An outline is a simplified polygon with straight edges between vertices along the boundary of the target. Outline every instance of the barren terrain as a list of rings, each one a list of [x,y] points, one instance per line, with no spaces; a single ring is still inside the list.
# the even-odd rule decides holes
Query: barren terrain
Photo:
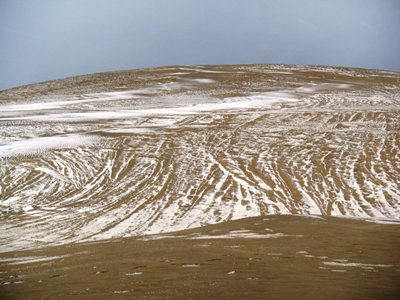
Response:
[[[226,298],[279,298],[290,299],[301,294],[304,299],[317,298],[324,292],[326,298],[399,298],[400,266],[400,97],[400,74],[396,72],[342,68],[277,65],[233,65],[229,66],[181,66],[88,75],[26,86],[0,92],[0,269],[0,291],[6,298],[96,296],[134,297],[146,299],[215,297]]]

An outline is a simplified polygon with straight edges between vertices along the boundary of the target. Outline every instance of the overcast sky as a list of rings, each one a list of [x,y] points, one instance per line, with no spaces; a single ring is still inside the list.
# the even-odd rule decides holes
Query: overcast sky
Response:
[[[400,0],[178,0],[0,0],[0,90],[25,84],[95,72],[181,64],[215,64],[270,63],[333,65],[400,70]]]

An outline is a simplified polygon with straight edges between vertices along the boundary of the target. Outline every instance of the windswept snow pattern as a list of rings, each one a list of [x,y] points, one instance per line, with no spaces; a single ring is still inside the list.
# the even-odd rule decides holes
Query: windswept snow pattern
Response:
[[[395,72],[297,66],[253,66],[173,67],[131,72],[132,82],[108,87],[109,92],[99,91],[95,75],[89,75],[86,82],[94,82],[90,92],[41,97],[37,96],[33,85],[32,95],[21,100],[13,99],[19,90],[2,91],[0,100],[0,251],[92,240],[168,232],[252,216],[279,214],[324,215],[370,218],[396,223],[400,217],[400,74]],[[126,75],[116,73],[115,80]]]

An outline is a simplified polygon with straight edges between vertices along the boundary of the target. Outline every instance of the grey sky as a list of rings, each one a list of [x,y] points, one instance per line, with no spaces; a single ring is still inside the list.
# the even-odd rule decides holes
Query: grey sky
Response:
[[[106,71],[181,64],[287,63],[352,66],[370,68],[400,70],[400,0],[201,0],[0,0],[0,90],[20,85],[81,74]]]

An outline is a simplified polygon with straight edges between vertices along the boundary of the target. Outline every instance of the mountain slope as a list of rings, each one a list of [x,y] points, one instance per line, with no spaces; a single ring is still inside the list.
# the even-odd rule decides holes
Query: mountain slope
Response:
[[[29,86],[0,92],[0,122],[1,126],[0,167],[0,229],[1,251],[67,243],[174,231],[247,217],[275,214],[327,215],[398,220],[400,215],[400,74],[395,72],[323,67],[293,66],[240,65],[236,66],[217,66],[171,67],[91,75]]]

